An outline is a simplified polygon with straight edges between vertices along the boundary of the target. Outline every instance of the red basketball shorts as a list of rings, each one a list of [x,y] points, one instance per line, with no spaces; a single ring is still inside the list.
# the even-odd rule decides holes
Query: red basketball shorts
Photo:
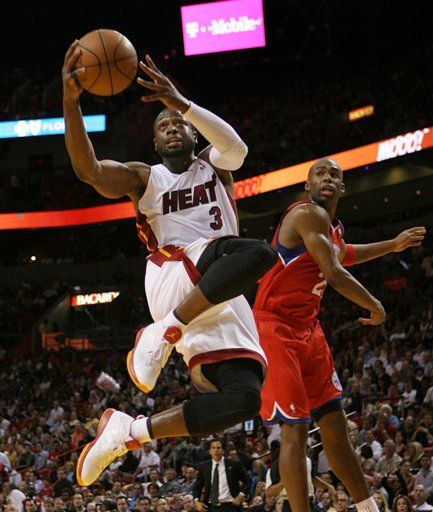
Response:
[[[260,311],[254,311],[255,318],[261,345],[268,359],[268,367],[266,379],[261,394],[262,400],[261,415],[265,424],[311,422],[311,415],[315,416],[315,412],[319,413],[320,409],[331,401],[337,401],[340,410],[340,400],[342,389],[325,336],[318,321],[314,322],[308,329],[297,329],[285,323],[283,319],[274,314]]]

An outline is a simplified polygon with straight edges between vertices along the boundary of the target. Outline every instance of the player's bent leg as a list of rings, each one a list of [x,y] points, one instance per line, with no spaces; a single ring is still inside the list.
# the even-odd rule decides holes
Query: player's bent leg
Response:
[[[310,507],[308,489],[306,454],[309,423],[284,423],[281,427],[281,443],[279,461],[279,468],[281,480],[284,485],[290,505],[291,509],[298,512],[310,512]]]
[[[370,495],[366,481],[357,456],[349,439],[347,428],[347,422],[345,414],[343,410],[337,410],[327,409],[325,404],[321,411],[320,409],[314,411],[313,415],[320,428],[321,437],[324,450],[328,459],[329,464],[332,470],[343,483],[356,503],[356,507],[359,512],[379,512],[378,508],[373,499]]]
[[[278,256],[275,250],[263,241],[229,236],[217,239],[210,243],[203,252],[197,263],[197,269],[202,277],[199,283],[174,311],[170,312],[165,318],[139,331],[137,335],[134,348],[127,355],[127,367],[129,375],[136,386],[146,394],[152,390],[176,343],[179,342],[187,325],[199,315],[215,305],[238,296],[252,288],[260,277],[277,261]]]
[[[143,442],[151,439],[202,434],[204,435],[223,430],[243,421],[254,418],[258,414],[260,407],[260,393],[263,377],[263,370],[257,361],[249,359],[232,359],[202,366],[202,372],[208,380],[217,387],[219,393],[212,393],[198,394],[184,403],[168,410],[149,417],[135,420],[131,425],[131,436]]]
[[[76,469],[77,481],[81,486],[86,486],[91,484],[97,480],[107,466],[115,459],[126,453],[129,449],[136,450],[141,448],[140,442],[130,436],[130,427],[133,421],[132,417],[122,412],[111,409],[107,409],[102,415],[99,422],[97,434],[94,440],[86,445],[79,456]]]
[[[261,403],[260,392],[263,380],[263,371],[260,363],[251,359],[232,359],[202,366],[202,374],[217,387],[220,393],[208,393],[194,396],[191,400],[184,404],[185,420],[189,431],[192,435],[199,434],[208,434],[226,429],[240,422],[252,419],[259,414]]]
[[[188,297],[175,308],[174,315],[187,325],[199,315],[213,306],[241,295],[255,286],[257,282],[278,260],[278,253],[269,245],[261,240],[247,239],[231,236],[219,238],[210,243],[203,252],[196,265],[197,269],[202,276],[198,284]]]

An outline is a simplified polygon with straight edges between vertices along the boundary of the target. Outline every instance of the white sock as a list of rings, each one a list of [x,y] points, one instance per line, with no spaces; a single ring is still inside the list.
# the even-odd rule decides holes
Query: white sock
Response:
[[[164,326],[168,327],[172,326],[180,328],[183,331],[187,325],[180,321],[175,315],[173,311],[172,311],[166,315],[163,319],[162,321],[164,325]]]
[[[373,497],[369,497],[369,498],[358,503],[355,506],[358,512],[380,512],[375,501],[374,501]]]
[[[148,423],[148,417],[144,417],[142,418],[138,418],[134,420],[131,424],[130,429],[130,435],[135,439],[143,443],[151,441],[151,438],[149,434]]]

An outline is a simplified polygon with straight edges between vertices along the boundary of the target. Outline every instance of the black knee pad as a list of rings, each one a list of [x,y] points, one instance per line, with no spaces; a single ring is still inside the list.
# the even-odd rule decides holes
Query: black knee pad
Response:
[[[258,257],[263,266],[266,270],[272,267],[278,260],[278,253],[273,247],[268,244],[264,242],[259,242],[256,247]]]
[[[244,398],[246,420],[252,419],[259,414],[261,406],[261,400],[260,393],[255,390],[252,390],[245,393]]]

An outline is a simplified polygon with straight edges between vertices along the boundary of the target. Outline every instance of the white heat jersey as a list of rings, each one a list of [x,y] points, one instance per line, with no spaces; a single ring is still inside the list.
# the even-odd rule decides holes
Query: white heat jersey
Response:
[[[145,192],[138,203],[139,214],[139,232],[141,237],[147,244],[151,251],[168,245],[185,246],[201,238],[206,239],[231,235],[238,235],[238,225],[235,205],[212,166],[198,157],[186,171],[180,174],[171,173],[165,165],[159,164],[151,167],[150,178]]]

